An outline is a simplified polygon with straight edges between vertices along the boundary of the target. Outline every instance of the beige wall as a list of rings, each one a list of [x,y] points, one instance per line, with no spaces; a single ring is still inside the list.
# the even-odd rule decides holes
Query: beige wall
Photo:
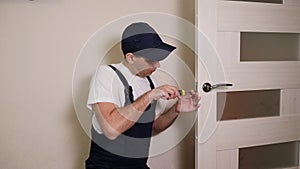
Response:
[[[0,0],[0,72],[1,76],[0,99],[0,128],[1,132],[0,143],[0,168],[7,169],[56,169],[60,168],[67,169],[78,169],[83,168],[83,163],[87,156],[89,145],[89,138],[82,129],[77,119],[72,102],[72,76],[77,57],[81,48],[90,36],[103,25],[117,18],[137,12],[163,12],[179,16],[194,22],[194,0],[174,0],[152,1],[141,0],[121,1],[113,0],[109,1],[97,0],[37,0],[33,1],[19,0]],[[150,165],[154,168],[183,168],[187,169],[193,167],[193,154],[182,156],[182,149],[186,148],[191,149],[193,144],[193,130],[181,144],[181,147],[177,147],[162,155],[150,160]]]

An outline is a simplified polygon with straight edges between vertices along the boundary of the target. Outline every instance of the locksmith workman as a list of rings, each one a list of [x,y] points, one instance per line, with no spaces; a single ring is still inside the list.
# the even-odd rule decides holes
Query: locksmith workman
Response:
[[[198,93],[192,90],[185,95],[181,97],[177,87],[170,85],[156,86],[155,80],[151,78],[151,74],[160,66],[160,61],[164,60],[176,47],[163,42],[159,35],[149,24],[143,22],[131,23],[123,32],[121,46],[124,56],[124,58],[121,63],[108,65],[100,65],[91,80],[87,105],[89,109],[93,111],[92,122],[92,139],[89,157],[86,161],[86,169],[149,169],[147,162],[149,152],[149,148],[152,134],[161,132],[167,128],[173,123],[180,113],[195,111],[200,105],[200,97]],[[164,100],[177,99],[176,103],[168,110],[163,113],[164,109],[160,101]]]

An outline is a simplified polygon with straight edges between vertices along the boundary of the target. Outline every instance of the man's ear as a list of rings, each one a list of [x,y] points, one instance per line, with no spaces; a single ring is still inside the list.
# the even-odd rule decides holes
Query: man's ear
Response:
[[[132,64],[134,59],[134,57],[133,53],[126,53],[125,58],[128,63]]]

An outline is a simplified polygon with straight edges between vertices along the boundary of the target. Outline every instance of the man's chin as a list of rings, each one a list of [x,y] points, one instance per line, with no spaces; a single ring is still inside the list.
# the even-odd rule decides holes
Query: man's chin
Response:
[[[154,72],[156,71],[154,70],[150,70],[146,72],[141,72],[137,74],[138,76],[143,77],[149,76]]]
[[[155,68],[154,70],[152,70],[148,73],[150,74],[146,76],[149,76],[157,70]]]

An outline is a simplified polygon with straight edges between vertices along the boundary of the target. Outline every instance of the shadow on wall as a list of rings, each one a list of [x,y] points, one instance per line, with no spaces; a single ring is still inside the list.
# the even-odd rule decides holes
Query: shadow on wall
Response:
[[[66,145],[69,145],[70,151],[75,152],[77,153],[76,158],[77,159],[70,159],[75,162],[72,164],[74,165],[73,168],[85,168],[85,160],[87,159],[89,151],[90,143],[90,139],[83,129],[79,122],[74,109],[73,108],[69,110],[68,109],[68,113],[66,113],[66,121],[71,125],[66,125],[69,126],[70,126],[70,133],[68,133],[68,136],[72,136],[69,138],[65,138]],[[69,107],[73,107],[73,102],[72,105]]]
[[[120,42],[118,43],[109,50],[101,62],[101,64],[109,64],[118,63],[122,61],[124,57],[124,56],[121,50],[121,46]]]
[[[90,138],[91,120],[92,114],[86,107],[87,98],[88,96],[89,86],[92,75],[89,75],[79,82],[78,89],[77,87],[77,92],[73,92],[73,98],[72,109],[68,111],[69,113],[67,114],[66,121],[71,124],[70,125],[71,127],[71,131],[70,135],[74,137],[73,138],[69,138],[68,143],[65,144],[69,146],[71,142],[72,143],[71,147],[72,151],[78,153],[77,155],[77,159],[72,159],[72,161],[75,160],[73,168],[80,168],[84,169],[85,167],[85,161],[88,157],[89,155],[90,143]],[[75,105],[75,110],[74,108]]]

